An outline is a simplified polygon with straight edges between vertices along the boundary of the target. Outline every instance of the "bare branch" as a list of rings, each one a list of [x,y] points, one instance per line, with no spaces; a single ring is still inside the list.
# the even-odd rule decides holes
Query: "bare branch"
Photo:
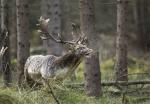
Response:
[[[116,81],[111,81],[105,82],[107,81],[102,81],[101,85],[104,86],[116,86],[117,84],[122,85],[128,85],[126,86],[131,85],[135,85],[146,84],[150,84],[150,80],[140,80],[138,81],[128,81],[130,82],[122,81],[118,81],[116,84]],[[67,84],[65,85],[69,87],[78,86],[84,86],[84,83],[74,83],[72,84]]]

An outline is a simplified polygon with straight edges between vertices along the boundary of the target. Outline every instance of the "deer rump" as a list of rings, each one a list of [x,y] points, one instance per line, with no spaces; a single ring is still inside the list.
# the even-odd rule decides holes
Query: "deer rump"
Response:
[[[47,56],[39,55],[33,55],[35,56],[30,56],[27,60],[24,68],[25,80],[27,83],[27,84],[32,86],[32,85],[36,83],[38,84],[42,84],[42,78],[50,80],[53,79],[58,80],[62,80],[64,79],[72,73],[80,63],[82,61],[81,58],[71,58],[74,63],[73,65],[70,59],[70,62],[67,62],[71,65],[67,65],[68,64],[66,63],[65,63],[66,65],[61,65],[59,64],[62,63],[60,57],[57,57],[53,55],[45,55]],[[64,59],[63,61],[65,61]],[[66,55],[65,56],[66,58]],[[68,58],[67,59],[68,61]]]
[[[27,84],[40,83],[41,83],[41,79],[43,78],[48,79],[48,78],[53,76],[54,72],[53,65],[52,65],[54,61],[57,57],[56,57],[52,55],[42,56],[44,55],[33,55],[35,56],[30,56],[27,60],[25,64],[24,68],[25,82],[26,80]]]

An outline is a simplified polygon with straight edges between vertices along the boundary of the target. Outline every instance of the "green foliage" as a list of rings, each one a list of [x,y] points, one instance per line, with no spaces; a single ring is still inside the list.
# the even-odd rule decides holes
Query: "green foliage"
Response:
[[[17,58],[16,60],[15,58],[11,60],[11,64],[14,65],[18,64],[17,63]]]

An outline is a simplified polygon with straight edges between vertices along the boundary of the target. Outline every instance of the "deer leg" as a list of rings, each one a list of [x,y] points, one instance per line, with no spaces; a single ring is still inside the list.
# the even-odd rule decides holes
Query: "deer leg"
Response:
[[[48,81],[49,80],[47,80],[43,78],[42,78],[44,82],[45,86],[47,86],[48,87],[50,91],[49,91],[56,102],[57,104],[61,104],[55,95],[51,86]]]

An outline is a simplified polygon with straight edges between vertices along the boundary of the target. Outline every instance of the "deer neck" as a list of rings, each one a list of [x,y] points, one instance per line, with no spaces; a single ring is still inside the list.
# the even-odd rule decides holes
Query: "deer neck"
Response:
[[[68,52],[68,53],[58,58],[56,61],[57,66],[59,66],[61,68],[69,67],[72,68],[75,66],[77,66],[77,64],[79,64],[83,58],[83,56],[78,54],[75,54],[75,52]]]

